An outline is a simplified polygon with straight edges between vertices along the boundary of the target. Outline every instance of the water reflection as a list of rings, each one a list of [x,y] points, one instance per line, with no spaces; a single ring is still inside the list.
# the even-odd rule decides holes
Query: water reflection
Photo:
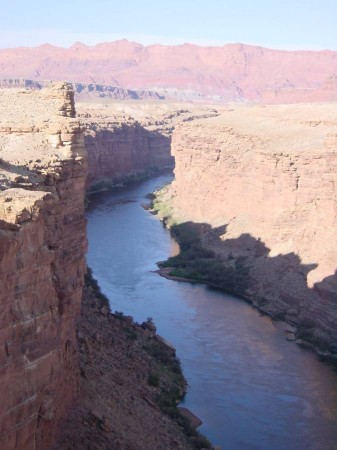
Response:
[[[162,176],[117,192],[98,194],[92,197],[88,215],[89,252],[88,261],[104,292],[111,300],[113,310],[121,310],[141,321],[150,316],[154,318],[159,332],[177,347],[190,387],[184,403],[205,421],[200,429],[215,443],[223,445],[223,449],[238,450],[264,449],[287,450],[309,449],[314,450],[328,450],[337,449],[337,376],[330,366],[321,363],[312,352],[299,349],[295,344],[284,339],[284,333],[271,320],[240,300],[204,286],[170,281],[155,274],[156,262],[164,259],[176,250],[176,245],[156,218],[141,208],[145,195],[168,181],[169,176]]]

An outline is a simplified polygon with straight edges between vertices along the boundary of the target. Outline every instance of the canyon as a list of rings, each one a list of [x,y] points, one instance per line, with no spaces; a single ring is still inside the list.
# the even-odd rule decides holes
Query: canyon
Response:
[[[174,160],[171,154],[171,135],[177,124],[218,115],[214,108],[207,106],[198,106],[191,104],[167,103],[156,102],[152,103],[144,102],[112,102],[108,101],[104,103],[98,102],[77,102],[77,114],[82,124],[88,161],[88,175],[87,182],[89,191],[110,187],[114,185],[139,179],[166,169],[172,170],[174,166]]]
[[[97,44],[91,47],[79,42],[74,43],[70,48],[64,48],[46,44],[33,48],[0,49],[0,73],[2,79],[25,79],[37,81],[66,79],[76,84],[78,92],[84,83],[83,95],[91,95],[95,91],[100,95],[123,95],[128,98],[133,95],[155,97],[175,98],[181,100],[226,102],[231,101],[270,103],[287,103],[337,101],[337,51],[324,50],[318,51],[284,51],[243,44],[228,44],[220,47],[204,47],[188,44],[174,46],[156,45],[146,46],[125,40],[113,42]]]
[[[324,351],[336,352],[337,288],[336,265],[336,159],[337,141],[336,136],[337,114],[336,104],[298,105],[239,107],[225,110],[217,117],[179,125],[173,134],[172,151],[175,158],[175,180],[166,195],[173,206],[174,213],[180,223],[189,222],[200,234],[203,247],[212,251],[223,264],[223,277],[227,270],[246,269],[242,285],[233,287],[228,279],[228,289],[248,299],[261,310],[277,318],[282,318],[298,327],[298,337],[305,338]]]
[[[148,424],[157,423],[163,445],[186,449],[194,446],[178,425],[163,413],[155,402],[156,393],[147,383],[148,373],[143,366],[156,367],[155,362],[128,337],[122,337],[126,323],[110,313],[107,305],[101,303],[84,283],[87,245],[85,209],[85,192],[111,188],[175,166],[175,180],[165,194],[171,213],[182,223],[190,223],[198,231],[203,247],[213,253],[223,265],[224,270],[245,267],[245,285],[235,287],[234,291],[274,318],[284,319],[297,327],[297,338],[311,342],[322,352],[336,353],[337,288],[336,271],[336,138],[337,104],[253,106],[235,105],[217,107],[169,101],[84,101],[75,106],[73,86],[60,81],[43,89],[0,89],[0,272],[2,281],[0,331],[2,350],[0,354],[0,447],[8,449],[51,448],[57,437],[61,448],[82,448],[71,433],[81,428],[84,436],[89,430],[82,424],[88,423],[97,442],[91,441],[92,446],[115,445],[119,448],[143,448],[145,436],[125,437],[130,423],[156,433]],[[87,398],[96,399],[100,385],[87,385],[85,379],[98,379],[105,383],[109,370],[114,372],[114,383],[123,386],[117,371],[125,374],[124,388],[110,386],[97,401],[101,411],[95,410]],[[136,342],[144,342],[149,337],[127,317],[129,334],[137,336]],[[137,360],[132,370],[140,376],[127,379],[127,352]],[[118,420],[112,424],[107,417],[114,401],[118,406]],[[81,392],[87,394],[80,413],[73,410]],[[117,425],[122,414],[121,403],[128,411],[126,421]],[[124,398],[128,391],[134,406],[132,413]],[[116,341],[109,358],[101,351]],[[332,62],[325,66],[323,77],[334,70]],[[104,403],[110,389],[113,393],[108,407]],[[332,52],[322,52],[321,58],[330,58]],[[151,448],[161,445],[151,437]],[[104,370],[99,368],[99,360],[104,360]],[[111,435],[100,440],[102,431]],[[59,437],[60,427],[66,435]],[[85,45],[78,53],[88,51]]]
[[[85,283],[87,243],[85,209],[85,193],[92,183],[102,183],[102,177],[120,182],[148,175],[150,171],[172,168],[173,162],[170,154],[169,131],[180,116],[189,121],[194,113],[180,108],[170,114],[161,106],[156,115],[142,114],[138,107],[127,107],[138,111],[137,120],[120,108],[96,104],[76,114],[73,89],[69,83],[59,82],[41,90],[21,89],[0,89],[0,266],[1,284],[0,303],[1,307],[0,330],[1,351],[0,362],[0,447],[6,449],[83,448],[83,439],[94,448],[108,447],[125,449],[171,447],[184,449],[195,448],[198,439],[203,447],[209,443],[194,431],[185,432],[180,419],[172,418],[172,412],[185,387],[184,378],[176,380],[180,370],[174,351],[155,335],[155,326],[134,324],[131,318],[112,315],[108,304],[93,281]],[[166,373],[159,387],[149,384],[153,371]],[[162,410],[165,403],[171,412],[171,418]],[[132,368],[127,360],[130,353],[135,361]],[[129,414],[126,398],[133,404]],[[214,112],[201,112],[200,117]]]

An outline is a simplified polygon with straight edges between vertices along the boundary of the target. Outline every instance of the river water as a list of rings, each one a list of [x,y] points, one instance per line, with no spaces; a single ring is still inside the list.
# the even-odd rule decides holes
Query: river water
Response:
[[[112,311],[121,311],[141,322],[152,316],[156,324],[158,333],[174,344],[190,386],[184,404],[203,420],[203,424],[199,429],[215,444],[221,445],[223,450],[328,450],[337,449],[337,374],[333,367],[320,361],[312,351],[300,349],[295,343],[286,340],[281,326],[264,316],[243,301],[234,297],[201,285],[170,281],[153,272],[157,268],[156,262],[166,258],[177,251],[177,246],[169,233],[156,218],[142,208],[141,204],[147,202],[145,196],[171,179],[170,175],[163,175],[117,191],[92,195],[88,215],[88,235],[89,243],[88,262],[103,291],[110,299]]]

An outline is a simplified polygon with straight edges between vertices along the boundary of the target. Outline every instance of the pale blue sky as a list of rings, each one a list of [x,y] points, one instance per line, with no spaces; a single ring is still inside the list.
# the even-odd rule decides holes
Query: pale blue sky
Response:
[[[208,45],[222,45],[226,43],[239,42],[283,49],[328,49],[337,50],[337,0],[192,0],[188,1],[180,0],[157,1],[151,0],[97,0],[93,1],[79,0],[32,1],[16,0],[11,2],[0,0],[0,47],[33,46],[48,42],[52,44],[67,47],[77,40],[89,45],[125,38],[145,44],[161,43],[166,44],[180,44],[186,42]]]

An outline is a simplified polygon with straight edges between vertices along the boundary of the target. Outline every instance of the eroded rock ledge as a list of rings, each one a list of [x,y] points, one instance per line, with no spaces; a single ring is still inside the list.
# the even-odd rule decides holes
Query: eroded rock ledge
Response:
[[[0,320],[0,447],[6,449],[22,449],[49,448],[54,438],[60,418],[64,416],[78,395],[79,369],[75,328],[75,318],[79,316],[85,268],[86,239],[84,205],[85,180],[87,171],[83,135],[75,118],[73,93],[67,84],[60,83],[36,94],[30,91],[0,91],[0,277],[1,281],[0,300],[1,315]]]
[[[212,251],[229,269],[244,268],[248,278],[243,285],[234,287],[236,292],[249,299],[262,310],[276,317],[284,318],[298,326],[298,336],[308,339],[323,350],[337,352],[337,247],[336,223],[337,199],[336,183],[337,165],[336,153],[337,149],[337,108],[334,104],[264,107],[245,107],[225,110],[219,117],[182,124],[173,134],[173,153],[176,163],[175,174],[176,178],[169,192],[175,211],[182,222],[191,221],[194,228],[201,236],[203,247]]]

